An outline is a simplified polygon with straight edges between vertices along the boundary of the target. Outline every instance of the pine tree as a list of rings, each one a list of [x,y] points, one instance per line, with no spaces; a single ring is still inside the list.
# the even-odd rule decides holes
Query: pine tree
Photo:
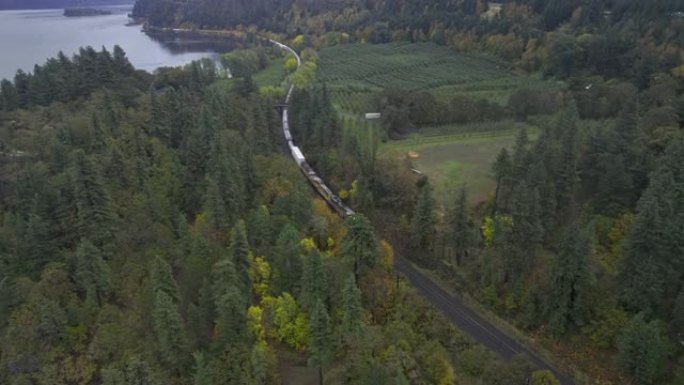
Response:
[[[283,292],[295,293],[300,281],[302,273],[302,256],[301,258],[302,249],[300,244],[301,236],[291,223],[287,223],[283,228],[277,239],[275,248],[273,265],[275,268],[274,285],[276,289],[276,293]]]
[[[684,139],[681,135],[671,143],[661,161],[660,166],[651,176],[651,183],[640,199],[635,220],[630,233],[625,242],[621,271],[622,292],[625,303],[632,309],[646,312],[657,311],[663,314],[669,314],[673,300],[679,292],[682,278],[684,274],[684,259],[680,257],[684,241],[681,232],[671,230],[681,228],[684,212]]]
[[[318,300],[326,301],[327,295],[327,278],[323,266],[321,255],[317,250],[313,250],[309,255],[304,258],[303,272],[301,282],[301,289],[300,302],[307,310],[311,311]]]
[[[81,238],[89,238],[95,245],[100,246],[111,239],[111,232],[114,221],[114,216],[111,210],[109,197],[102,181],[101,175],[93,163],[82,150],[76,150],[74,156],[71,167],[71,180],[77,211],[78,223],[76,231]]]
[[[216,304],[222,295],[227,291],[229,287],[238,285],[239,280],[235,269],[235,265],[233,262],[232,255],[228,254],[220,258],[220,260],[211,268],[211,274],[212,282],[211,286],[212,296]]]
[[[240,220],[231,232],[231,241],[228,252],[231,256],[233,264],[235,268],[236,275],[241,292],[247,295],[251,292],[251,283],[249,275],[250,264],[249,255],[250,254],[245,225],[244,221]]]
[[[492,167],[492,171],[496,181],[496,187],[494,199],[492,206],[492,217],[495,217],[501,201],[506,202],[505,195],[510,179],[512,172],[512,165],[509,153],[506,148],[502,148],[497,156],[496,160]]]
[[[556,199],[558,218],[564,218],[571,214],[574,204],[574,199],[579,181],[577,169],[577,165],[579,157],[578,140],[578,130],[577,125],[578,115],[575,103],[571,102],[569,107],[564,111],[560,118],[559,126],[561,130],[561,141],[560,168],[558,171],[556,185],[556,191],[557,197]]]
[[[216,323],[216,340],[220,347],[228,344],[235,344],[244,340],[247,336],[246,323],[247,302],[242,292],[237,288],[229,285],[225,292],[218,299],[216,303],[217,320]]]
[[[193,381],[193,385],[212,385],[211,373],[209,369],[208,364],[203,352],[200,351],[193,353],[193,355],[195,361],[194,368]]]
[[[511,251],[506,253],[508,279],[519,283],[519,279],[530,271],[534,264],[537,249],[542,239],[543,231],[541,224],[540,217],[539,196],[536,189],[530,190],[524,181],[516,187],[512,197],[512,207],[511,211],[513,224],[509,242],[512,246]]]
[[[354,265],[354,272],[357,282],[362,270],[374,268],[377,262],[379,252],[377,242],[372,225],[368,219],[361,214],[356,214],[345,221],[347,232],[341,242],[342,256],[352,261]]]
[[[634,376],[637,385],[652,385],[659,377],[661,373],[666,351],[665,345],[656,321],[646,322],[644,318],[643,314],[638,314],[631,321],[618,337],[618,348],[619,352],[618,357],[624,371]]]
[[[361,331],[363,311],[361,300],[361,292],[358,288],[353,274],[346,280],[342,293],[342,331],[344,335],[357,336]]]
[[[0,83],[0,94],[2,101],[2,106],[5,111],[10,111],[15,109],[19,107],[19,95],[13,83],[6,79],[3,79]]]
[[[209,222],[216,231],[221,232],[225,231],[229,226],[230,217],[226,208],[224,200],[217,182],[213,178],[209,177],[207,180],[207,188],[204,199],[204,209],[208,216]]]
[[[182,365],[186,361],[184,356],[186,351],[187,345],[184,328],[177,307],[174,303],[174,299],[162,290],[156,290],[152,314],[154,331],[157,338],[158,350],[162,358],[169,368],[174,368],[179,370]]]
[[[75,254],[76,264],[75,278],[82,291],[86,294],[86,302],[92,306],[101,306],[104,297],[108,295],[112,288],[110,268],[102,256],[100,250],[87,240],[82,240],[77,249]]]
[[[153,263],[151,276],[152,288],[154,293],[163,292],[175,303],[177,303],[179,299],[179,291],[170,265],[160,256],[156,256]]]
[[[529,143],[529,138],[526,129],[522,128],[517,135],[515,143],[511,167],[511,179],[514,184],[525,179],[530,160]]]
[[[473,225],[468,211],[468,207],[466,186],[462,185],[456,203],[448,215],[448,220],[451,244],[454,249],[456,265],[460,265],[462,261],[463,257],[467,256],[468,251],[473,243]]]
[[[436,222],[434,208],[435,204],[432,195],[432,190],[429,183],[426,179],[419,188],[419,194],[418,198],[411,221],[411,238],[413,247],[418,249],[427,251],[431,250],[435,231],[435,224]]]
[[[113,63],[115,71],[119,74],[124,75],[128,75],[133,74],[134,68],[129,61],[123,49],[119,45],[115,45],[113,49]]]
[[[549,297],[550,325],[552,331],[557,335],[562,335],[566,333],[571,323],[580,326],[585,322],[587,307],[587,293],[590,283],[589,260],[589,249],[586,237],[580,231],[577,224],[573,224],[567,231],[559,253],[553,262],[552,269],[553,280],[551,285],[552,291]]]
[[[261,205],[251,212],[249,223],[249,243],[256,248],[265,246],[271,243],[273,235],[272,236],[273,227],[271,223],[270,213],[266,205]]]
[[[323,367],[328,365],[331,351],[330,330],[330,322],[328,314],[323,302],[319,299],[314,306],[310,316],[310,327],[311,339],[309,349],[309,364],[312,366],[317,366],[319,370],[319,384],[323,385]]]

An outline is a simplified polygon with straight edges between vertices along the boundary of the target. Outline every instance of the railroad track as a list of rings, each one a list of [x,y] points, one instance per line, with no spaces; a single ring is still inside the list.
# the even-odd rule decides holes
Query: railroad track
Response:
[[[404,258],[397,256],[395,260],[395,267],[416,289],[424,298],[440,311],[458,328],[471,336],[474,340],[490,349],[505,359],[510,359],[521,354],[526,355],[538,368],[551,371],[562,385],[575,385],[572,379],[559,371],[528,349],[521,343],[511,337],[488,321],[482,316],[466,305],[458,298],[453,296],[445,291],[423,274],[416,269]],[[294,87],[290,85],[288,89],[282,111],[282,117],[283,133],[289,149],[293,158],[304,175],[309,181],[317,192],[337,214],[344,218],[355,215],[355,211],[345,205],[338,196],[333,193],[307,162],[303,153],[293,140],[289,124],[288,107]],[[298,54],[292,48],[269,38],[269,42],[294,55],[297,61],[297,69],[301,64],[301,60]]]

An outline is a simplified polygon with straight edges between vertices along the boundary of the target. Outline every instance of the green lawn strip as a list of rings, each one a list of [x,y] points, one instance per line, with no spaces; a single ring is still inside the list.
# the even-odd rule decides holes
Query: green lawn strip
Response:
[[[544,340],[535,339],[524,333],[514,326],[485,307],[467,294],[456,290],[448,283],[441,278],[432,270],[422,268],[409,261],[414,268],[420,272],[443,290],[451,295],[460,299],[469,308],[474,311],[501,331],[521,344],[549,365],[566,372],[571,373],[576,384],[581,385],[589,385],[591,381],[588,376],[565,362],[558,360],[547,348],[543,346]]]

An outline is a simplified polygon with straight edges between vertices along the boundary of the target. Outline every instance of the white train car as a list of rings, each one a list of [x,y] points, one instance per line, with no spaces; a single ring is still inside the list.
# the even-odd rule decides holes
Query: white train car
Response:
[[[296,162],[299,166],[300,166],[307,161],[306,160],[300,148],[296,146],[292,145],[290,147],[292,155]]]

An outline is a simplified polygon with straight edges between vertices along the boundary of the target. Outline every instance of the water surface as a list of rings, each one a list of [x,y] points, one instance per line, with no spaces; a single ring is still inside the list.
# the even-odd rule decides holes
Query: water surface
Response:
[[[19,68],[27,72],[32,71],[35,64],[43,64],[47,58],[55,56],[60,50],[70,56],[81,47],[90,45],[98,50],[103,46],[110,50],[116,45],[121,46],[126,52],[131,62],[136,68],[151,71],[162,66],[176,66],[186,64],[194,60],[206,57],[216,58],[219,54],[210,46],[199,44],[188,44],[178,39],[167,41],[154,40],[141,31],[141,25],[127,26],[129,22],[127,14],[131,7],[108,7],[114,11],[112,15],[85,17],[64,17],[62,9],[44,10],[22,10],[0,11],[0,78],[12,78]]]

